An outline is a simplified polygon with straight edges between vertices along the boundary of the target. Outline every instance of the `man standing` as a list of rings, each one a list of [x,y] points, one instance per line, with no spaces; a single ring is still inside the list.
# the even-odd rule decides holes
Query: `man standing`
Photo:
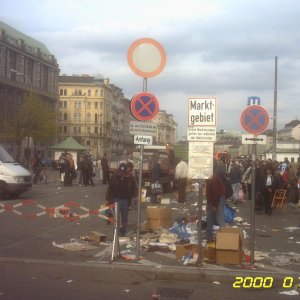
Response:
[[[224,204],[225,206],[225,188],[219,176],[215,173],[207,180],[206,184],[207,206],[207,217],[206,240],[210,241],[214,240],[213,233],[213,226],[216,221],[220,227],[225,226]]]
[[[185,203],[186,201],[186,191],[187,183],[188,171],[188,167],[187,163],[180,158],[180,162],[177,165],[175,169],[175,179],[177,180],[178,196],[178,202],[181,203]]]
[[[103,184],[109,183],[109,166],[108,162],[107,155],[108,154],[104,153],[102,158],[101,161],[101,166],[103,174]]]
[[[121,163],[117,171],[113,173],[107,190],[106,197],[107,204],[109,205],[113,203],[118,203],[120,211],[121,219],[121,224],[122,226],[120,230],[120,235],[125,236],[127,231],[128,217],[129,209],[129,205],[130,199],[137,196],[137,188],[132,175],[128,174],[127,170],[127,166],[125,163]]]

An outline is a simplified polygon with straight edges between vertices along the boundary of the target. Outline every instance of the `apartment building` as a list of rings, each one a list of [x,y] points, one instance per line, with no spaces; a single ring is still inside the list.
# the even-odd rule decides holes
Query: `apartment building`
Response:
[[[26,93],[31,92],[37,94],[44,103],[54,110],[56,109],[58,98],[58,78],[59,68],[55,57],[50,52],[44,44],[0,21],[0,113],[0,119],[4,121],[14,119]],[[7,146],[13,155],[16,146],[13,139],[11,140],[1,141]],[[25,148],[33,148],[32,140],[28,137],[21,150],[25,152]],[[37,145],[46,151],[48,145]],[[50,146],[53,141],[49,141]]]

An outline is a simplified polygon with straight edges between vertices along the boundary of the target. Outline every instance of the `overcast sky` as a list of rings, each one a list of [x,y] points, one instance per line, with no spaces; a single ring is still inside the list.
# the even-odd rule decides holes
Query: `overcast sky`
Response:
[[[278,56],[278,120],[277,127],[281,128],[292,119],[300,118],[299,94],[300,90],[300,1],[292,0],[179,0],[59,0],[1,0],[0,19],[16,29],[44,43],[57,59],[62,74],[100,74],[124,90],[125,96],[131,99],[134,95],[142,90],[142,78],[133,73],[127,63],[127,52],[129,47],[135,40],[145,37],[153,38],[162,44],[167,54],[167,65],[161,74],[148,80],[148,91],[153,93],[159,101],[161,109],[173,114],[179,130],[179,138],[186,134],[188,118],[188,98],[195,96],[210,96],[217,97],[218,111],[217,129],[241,130],[240,117],[242,111],[246,106],[248,96],[261,96],[261,104],[273,115],[275,56]],[[273,128],[271,120],[269,128]]]

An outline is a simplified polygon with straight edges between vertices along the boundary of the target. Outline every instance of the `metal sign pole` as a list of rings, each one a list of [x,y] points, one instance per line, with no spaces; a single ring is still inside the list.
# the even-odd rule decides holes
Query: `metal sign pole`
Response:
[[[140,159],[139,172],[138,191],[138,205],[137,220],[137,224],[136,243],[136,258],[137,262],[139,260],[140,250],[140,232],[141,214],[141,205],[142,187],[142,180],[143,162],[143,155],[144,145],[140,145]]]
[[[139,173],[138,192],[138,202],[137,219],[137,223],[136,242],[136,261],[140,260],[139,259],[140,253],[140,238],[141,210],[141,206],[142,186],[142,181],[143,163],[143,159],[144,145],[140,145],[140,158]],[[143,92],[146,92],[147,90],[147,78],[144,78],[143,81]]]
[[[255,185],[256,177],[256,154],[257,146],[258,145],[254,144],[252,146],[252,170],[251,189],[251,265],[254,265],[255,245],[255,209],[256,189]]]
[[[199,185],[198,204],[198,222],[197,226],[198,250],[198,266],[202,266],[203,262],[202,242],[202,212],[203,194],[203,183],[201,179],[199,179]]]

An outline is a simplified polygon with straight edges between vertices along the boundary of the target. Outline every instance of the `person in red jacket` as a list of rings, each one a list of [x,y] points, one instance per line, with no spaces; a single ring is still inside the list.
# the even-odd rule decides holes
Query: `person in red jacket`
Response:
[[[220,226],[225,226],[224,204],[225,206],[225,187],[221,180],[221,179],[217,173],[214,173],[206,182],[206,186],[207,208],[207,219],[206,238],[209,242],[214,240],[213,231],[213,227],[216,222]]]

